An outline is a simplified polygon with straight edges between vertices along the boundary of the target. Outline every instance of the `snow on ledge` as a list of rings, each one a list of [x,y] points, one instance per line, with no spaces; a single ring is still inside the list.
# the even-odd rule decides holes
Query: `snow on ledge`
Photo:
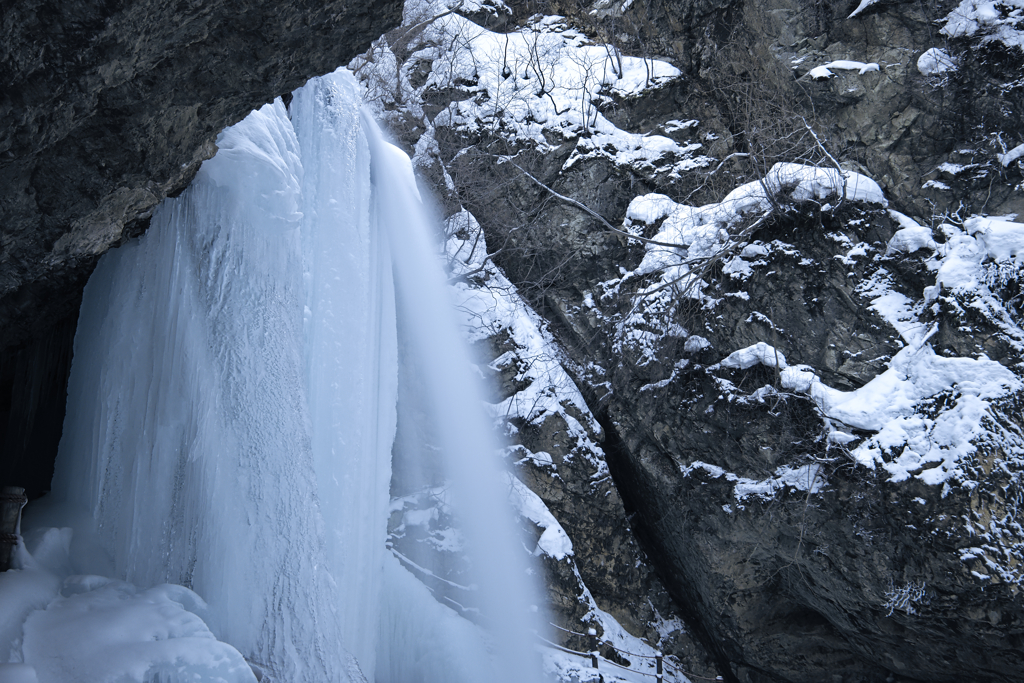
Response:
[[[824,65],[819,66],[811,70],[808,75],[813,79],[818,80],[832,77],[835,75],[830,69],[843,70],[857,70],[861,76],[870,71],[879,71],[881,67],[876,63],[866,63],[857,61],[845,60],[836,60]]]
[[[1008,47],[1024,48],[1024,32],[1017,28],[1024,5],[1023,0],[1004,0],[998,3],[990,0],[964,0],[955,9],[946,16],[940,34],[952,38],[981,36],[981,43],[999,42]]]
[[[699,470],[715,479],[722,478],[734,484],[733,495],[740,504],[753,495],[763,500],[768,500],[784,489],[791,488],[800,491],[808,491],[813,494],[820,492],[826,484],[818,464],[809,464],[798,467],[782,466],[775,470],[775,477],[762,480],[757,480],[739,476],[733,473],[727,472],[721,467],[700,461],[696,461],[685,467],[681,468],[682,474],[687,477],[693,472]]]
[[[556,560],[561,560],[573,554],[573,546],[571,541],[561,525],[548,509],[540,497],[530,489],[511,473],[505,473],[509,489],[509,497],[513,506],[521,516],[531,520],[535,524],[544,530],[538,540],[534,555],[547,555]]]
[[[899,332],[903,348],[888,362],[888,368],[859,389],[844,392],[826,385],[810,366],[788,366],[786,357],[764,341],[733,352],[708,369],[747,369],[757,364],[779,369],[778,386],[767,389],[803,393],[815,402],[824,421],[830,444],[848,449],[851,457],[866,468],[884,470],[895,483],[913,477],[935,486],[967,475],[963,468],[980,443],[991,436],[989,424],[993,402],[1024,389],[1024,384],[1014,371],[987,357],[946,357],[936,354],[929,341],[940,329],[928,310],[941,294],[967,297],[964,303],[988,317],[1018,351],[1024,351],[1024,331],[988,288],[993,268],[1016,271],[1024,264],[1024,224],[993,217],[970,217],[961,226],[940,225],[946,241],[938,243],[931,229],[896,211],[888,211],[899,227],[886,248],[886,256],[928,250],[923,256],[936,282],[914,298],[895,289],[889,272],[882,266],[858,287],[858,294],[870,302],[866,305]],[[650,286],[664,289],[665,283],[700,277],[694,263],[720,253],[730,236],[730,229],[747,216],[771,210],[767,192],[789,191],[794,200],[824,200],[845,188],[848,199],[888,206],[881,188],[871,179],[856,173],[796,164],[776,164],[763,180],[738,187],[718,203],[697,207],[676,204],[664,195],[650,194],[635,198],[627,211],[626,229],[636,230],[661,223],[656,241],[680,246],[647,245],[644,260],[630,275],[660,273],[660,282]],[[626,321],[617,335],[624,338],[641,334]],[[682,293],[696,297],[702,295],[699,285]],[[746,246],[738,245],[740,257],[747,257]]]
[[[927,50],[918,58],[916,66],[918,70],[922,75],[929,76],[934,76],[941,75],[950,71],[954,71],[957,67],[956,59],[944,50],[940,48],[934,47]]]
[[[720,362],[720,366],[733,369],[747,369],[759,363],[767,367],[787,368],[787,363],[784,355],[774,347],[763,342],[758,343],[732,353]]]
[[[855,17],[862,12],[873,5],[877,4],[878,0],[862,0],[857,7],[847,18],[851,19]]]
[[[1005,153],[996,155],[999,161],[1003,167],[1007,167],[1012,163],[1023,157],[1024,157],[1024,144],[1022,144],[1017,146]]]

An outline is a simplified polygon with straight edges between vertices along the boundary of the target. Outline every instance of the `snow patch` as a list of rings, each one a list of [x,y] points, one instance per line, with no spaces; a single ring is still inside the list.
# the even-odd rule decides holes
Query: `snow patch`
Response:
[[[1007,167],[1012,163],[1023,157],[1024,157],[1024,144],[1020,144],[1007,152],[998,154],[997,157],[1002,166]]]
[[[808,75],[814,80],[829,78],[835,75],[831,70],[854,70],[858,71],[860,75],[873,71],[879,71],[879,65],[876,63],[866,63],[857,61],[845,60],[837,60],[817,67],[811,70]]]
[[[868,8],[878,3],[880,0],[861,0],[859,4],[848,17],[849,20],[853,18]]]
[[[1008,47],[1024,48],[1024,33],[1020,29],[1024,11],[1024,0],[1003,0],[996,2],[989,0],[964,0],[944,18],[940,34],[950,38],[971,37],[979,36],[982,43],[998,42]]]
[[[917,68],[920,73],[927,76],[938,76],[957,69],[957,61],[947,52],[940,48],[934,47],[925,51],[917,60]]]
[[[720,362],[721,367],[736,369],[747,369],[759,363],[767,367],[777,367],[781,369],[787,367],[785,356],[772,346],[763,342],[759,342],[751,346],[734,352]]]

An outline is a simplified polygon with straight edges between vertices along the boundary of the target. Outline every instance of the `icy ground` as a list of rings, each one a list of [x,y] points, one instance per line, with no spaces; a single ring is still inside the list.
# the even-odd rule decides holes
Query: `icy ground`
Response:
[[[35,683],[39,681],[144,681],[172,683],[201,680],[228,683],[255,683],[258,677],[235,648],[216,639],[202,619],[208,606],[197,594],[181,586],[165,584],[142,590],[124,581],[97,576],[71,574],[70,546],[73,530],[51,528],[18,545],[14,569],[0,574],[0,649],[0,680],[4,683]]]

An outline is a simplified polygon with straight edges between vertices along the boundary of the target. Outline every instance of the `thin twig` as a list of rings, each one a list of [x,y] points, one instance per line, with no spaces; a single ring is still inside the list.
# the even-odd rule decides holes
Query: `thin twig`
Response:
[[[567,196],[560,194],[525,170],[508,157],[501,158],[514,166],[533,182],[557,198],[587,213],[602,223],[607,230],[623,237],[644,243],[676,249],[686,248],[683,244],[663,242],[635,235],[615,227],[602,216],[582,203]]]

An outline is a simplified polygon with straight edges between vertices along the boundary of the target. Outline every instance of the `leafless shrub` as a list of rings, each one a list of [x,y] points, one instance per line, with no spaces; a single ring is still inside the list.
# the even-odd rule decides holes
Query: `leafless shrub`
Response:
[[[897,586],[891,579],[888,590],[884,593],[885,601],[882,607],[889,610],[886,616],[891,616],[897,609],[909,615],[917,614],[914,604],[919,603],[926,597],[926,586],[924,582],[910,581],[901,586]]]

